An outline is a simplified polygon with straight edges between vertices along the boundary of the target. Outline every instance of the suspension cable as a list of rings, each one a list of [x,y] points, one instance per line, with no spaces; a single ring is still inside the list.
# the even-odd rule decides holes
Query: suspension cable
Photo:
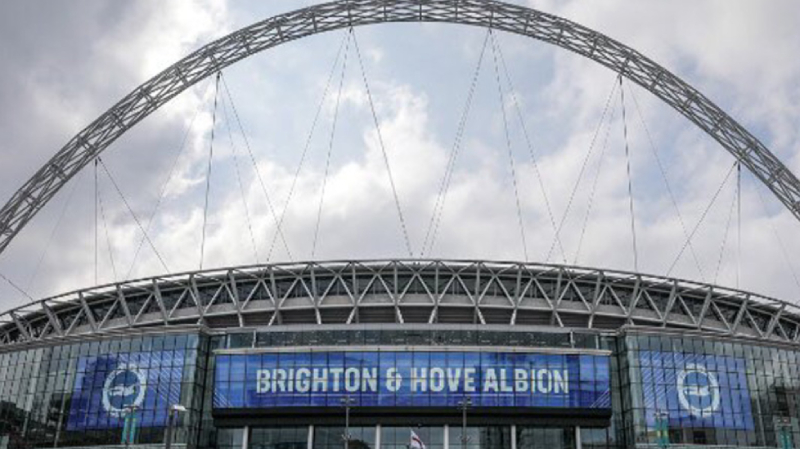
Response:
[[[509,93],[516,111],[516,113],[529,153],[531,160],[545,204],[546,209],[550,223],[553,229],[555,239],[562,255],[562,259],[566,264],[566,254],[560,237],[551,205],[540,169],[534,146],[532,145],[529,133],[520,107],[520,103],[516,95],[516,91],[506,63],[502,47],[498,43],[497,50],[509,89]],[[493,40],[498,38],[493,35]]]
[[[615,93],[618,85],[614,82],[608,96],[599,122],[593,136],[588,150],[584,158],[577,177],[570,194],[567,205],[561,218],[556,233],[557,237],[561,232],[568,216],[576,194],[589,160],[593,152],[595,143],[601,129],[603,122]],[[551,244],[545,259],[546,262],[549,261],[558,239],[554,238]]]
[[[369,85],[358,42],[355,32],[351,26],[350,31],[352,35],[362,77],[370,106],[372,116],[376,130],[378,141],[386,168],[394,199],[406,248],[408,252],[409,256],[413,258],[413,253],[403,213],[389,161],[387,152],[384,143],[377,114]]]
[[[139,219],[131,207],[112,174],[102,159],[100,157],[96,158],[106,174],[132,217],[140,230],[143,234],[145,239],[155,254],[166,271],[170,271],[164,259],[155,246],[144,227],[142,225]]]
[[[741,181],[742,177],[741,164],[737,164],[737,260],[736,283],[737,290],[740,286],[741,268]]]
[[[682,246],[681,249],[670,266],[665,277],[669,277],[690,242],[703,222],[712,206],[713,206],[735,168],[738,161],[736,161],[731,167],[710,201],[701,215],[699,220],[688,237],[686,241]]]
[[[770,215],[766,205],[766,202],[760,189],[757,186],[755,189],[765,215],[768,221],[779,246],[786,265],[789,269],[795,283],[800,290],[800,279],[788,254],[786,248],[788,247],[784,243]]]
[[[34,269],[32,272],[25,285],[25,290],[30,290],[34,281],[38,275],[43,261],[49,250],[57,232],[75,193],[78,190],[79,182],[75,182],[65,201],[59,214],[55,224],[51,230],[44,248],[40,254]],[[82,180],[83,178],[78,178]]]
[[[242,179],[240,166],[237,147],[233,138],[233,133],[230,124],[230,120],[224,96],[221,102],[223,116],[223,120],[226,126],[230,142],[239,191],[243,206],[249,235],[256,264],[260,264],[260,260],[255,237],[253,229],[250,211],[247,202],[244,186]]]
[[[334,139],[336,131],[342,90],[347,66],[349,52],[350,38],[351,34],[348,34],[348,38],[345,49],[337,94],[335,102],[334,110],[329,138],[328,147],[318,207],[317,216],[312,243],[311,256],[311,260],[315,258],[319,234],[325,194],[327,185],[327,180],[329,172],[332,152],[334,144]]]
[[[577,247],[573,261],[574,266],[578,263],[590,217],[592,212],[595,195],[604,163],[610,137],[612,125],[616,112],[616,103],[612,107],[607,124],[600,155],[599,156],[594,178],[588,200],[587,209],[585,214]]]
[[[101,217],[103,224],[109,258],[112,270],[113,276],[113,281],[116,282],[118,281],[118,277],[112,249],[111,241],[108,229],[108,223],[106,218],[105,209],[101,193],[98,188],[97,195],[98,203]]]
[[[629,200],[630,223],[631,225],[633,258],[635,272],[639,272],[638,263],[638,256],[634,207],[634,201],[632,189],[632,183],[631,166],[628,135],[624,90],[622,77],[619,73],[618,78],[620,90],[622,119],[623,123],[623,131],[625,155],[626,159],[627,184]]]
[[[98,173],[98,163],[96,158],[93,165],[94,179],[94,284],[99,286],[98,277],[99,264],[98,257],[98,206],[99,196]]]
[[[16,290],[30,300],[30,302],[35,302],[35,300],[23,289],[15,283],[9,278],[1,272],[0,273],[0,277]]]
[[[727,244],[730,228],[732,223],[734,209],[736,208],[736,201],[738,194],[738,184],[736,185],[734,194],[732,197],[726,222],[725,231],[721,242],[720,249],[716,265],[712,284],[716,284],[718,278]],[[740,164],[737,160],[737,170]]]
[[[203,267],[206,238],[206,230],[211,178],[212,170],[213,152],[213,148],[215,136],[215,130],[217,107],[219,90],[220,74],[222,72],[217,72],[215,84],[215,92],[212,119],[211,135],[207,168],[204,208],[202,227],[201,243],[199,267],[202,271]]]
[[[340,43],[339,48],[330,69],[324,90],[316,111],[301,154],[300,160],[294,174],[283,210],[277,223],[277,230],[273,235],[267,258],[267,262],[271,259],[278,235],[278,230],[282,229],[283,223],[292,200],[295,189],[300,172],[304,164],[321,112],[326,100],[334,74],[346,40],[349,40],[349,30],[347,30]],[[289,259],[292,260],[292,256],[287,245],[286,247]],[[260,174],[258,179],[261,181]]]
[[[508,157],[510,166],[510,171],[515,199],[515,203],[523,250],[524,260],[529,261],[524,223],[519,196],[515,164],[512,149],[511,141],[505,107],[504,95],[501,82],[499,65],[497,56],[496,41],[493,33],[490,28],[492,46],[495,76],[497,85],[501,111],[504,127],[504,132]]]
[[[628,90],[633,101],[636,112],[644,130],[649,143],[649,147],[655,159],[672,205],[676,212],[684,238],[688,238],[688,231],[677,201],[667,176],[667,172],[657,150],[651,133],[643,114],[635,92],[629,83]],[[689,249],[701,279],[705,280],[705,274],[693,244],[689,243]]]
[[[459,122],[457,126],[455,138],[451,148],[444,174],[440,182],[438,195],[433,209],[420,252],[420,257],[425,257],[425,253],[430,254],[433,250],[444,209],[445,204],[456,161],[462,145],[462,140],[478,81],[486,48],[489,40],[489,31],[487,30],[474,72]]]
[[[243,126],[241,119],[224,75],[220,75],[225,93],[231,104],[231,108],[241,133],[251,163],[253,167],[262,192],[264,196],[271,215],[276,225],[276,235],[279,236],[290,260],[292,259],[292,254],[281,225],[282,221],[279,222],[276,211],[263,179],[261,172],[249,142],[249,140]]]
[[[185,130],[180,144],[170,166],[167,176],[161,186],[158,198],[154,207],[148,219],[145,229],[149,232],[163,201],[166,196],[167,189],[175,173],[178,166],[178,162],[186,149],[190,134],[194,124],[203,107],[198,107]],[[130,279],[135,268],[141,250],[145,242],[144,234],[139,241],[129,268],[127,271],[124,279]],[[204,91],[204,97],[210,87],[210,82]]]

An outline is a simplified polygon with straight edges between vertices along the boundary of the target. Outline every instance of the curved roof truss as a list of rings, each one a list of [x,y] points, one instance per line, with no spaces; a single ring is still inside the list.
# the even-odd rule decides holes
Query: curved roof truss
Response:
[[[526,36],[556,45],[596,61],[645,88],[674,108],[714,138],[767,186],[796,217],[800,220],[800,180],[754,136],[701,93],[667,70],[633,49],[602,34],[565,19],[528,8],[496,1],[475,0],[340,0],[279,15],[251,25],[200,48],[138,87],[75,136],[25,183],[0,210],[0,253],[35,214],[81,169],[93,160],[122,134],[174,97],[199,81],[246,57],[289,41],[332,30],[363,25],[391,22],[446,22],[486,27]]]
[[[796,344],[800,343],[800,306],[746,292],[683,280],[632,273],[567,266],[506,262],[421,260],[381,260],[278,264],[204,271],[156,277],[82,290],[25,305],[0,315],[0,345],[52,340],[136,329],[189,325],[201,325],[218,329],[277,327],[296,325],[413,324],[431,325],[452,324],[526,326],[542,326],[567,329],[591,329],[612,331],[627,326],[680,329]]]

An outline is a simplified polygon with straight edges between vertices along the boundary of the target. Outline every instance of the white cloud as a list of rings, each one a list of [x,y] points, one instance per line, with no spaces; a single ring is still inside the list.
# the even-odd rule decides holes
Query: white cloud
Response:
[[[800,121],[795,82],[800,72],[797,61],[783,61],[800,40],[783,2],[773,9],[750,4],[737,8],[711,3],[692,6],[685,3],[634,5],[610,0],[602,3],[536,1],[537,6],[596,28],[641,50],[714,98],[800,169],[791,123]],[[450,27],[425,26],[422,33],[398,28],[387,34],[357,30],[386,148],[415,255],[424,239],[471,75],[484,35],[482,30],[452,37]],[[589,147],[616,76],[602,67],[559,49],[500,34],[524,117],[538,157],[538,171],[533,167],[509,96],[505,97],[530,261],[545,261],[553,240],[553,229],[536,174],[541,174],[556,222],[561,220],[581,164]],[[106,157],[141,218],[149,214],[183,131],[200,106],[200,113],[152,234],[173,272],[198,268],[213,91],[200,86],[123,139]],[[398,257],[407,256],[385,165],[355,57],[351,52],[341,101],[315,259]],[[340,34],[286,45],[226,72],[261,173],[278,213],[282,210]],[[524,257],[489,49],[446,202],[433,257],[515,259]],[[187,15],[188,4],[179,3],[158,14],[141,5],[97,45],[96,65],[86,79],[102,84],[103,102],[90,94],[86,82],[67,98],[91,97],[76,115],[52,87],[44,91],[31,116],[56,122],[64,129],[78,128],[114,95],[146,78],[198,45],[241,25],[228,17],[250,18],[241,4],[200,3]],[[618,90],[613,98],[614,120],[603,125],[561,234],[568,263],[574,262],[600,154],[605,152],[578,264],[632,270],[630,220]],[[224,117],[218,116],[205,268],[255,262],[232,159],[238,151],[253,232],[262,263],[272,243],[275,225],[234,122],[236,150],[231,146]],[[686,120],[640,88],[633,89],[665,167],[688,232],[693,230],[733,159]],[[635,194],[637,238],[641,271],[664,275],[686,239],[650,150],[648,139],[629,96],[627,112]],[[765,215],[751,180],[745,180],[742,204],[742,287],[791,299],[799,293],[771,231],[774,222],[790,255],[800,251],[797,221],[772,201]],[[337,71],[283,226],[294,260],[310,258],[338,78]],[[36,293],[93,285],[94,235],[86,219],[72,218],[56,246],[58,253],[46,262],[49,281],[33,288]],[[728,184],[692,242],[709,282],[713,274],[727,222],[733,186]],[[128,267],[141,233],[107,185],[106,195],[112,202],[112,239],[119,267]],[[0,269],[24,279],[30,261],[20,253],[38,254],[47,223],[24,232],[0,261]],[[731,229],[718,283],[736,283],[735,234]],[[145,244],[134,276],[163,273],[157,259]],[[688,248],[672,274],[700,279]],[[79,191],[81,215],[92,217],[90,182]],[[278,239],[272,260],[287,260],[289,256]],[[453,42],[457,50],[447,47],[418,47],[421,42]],[[110,269],[102,267],[100,279],[110,279]],[[558,248],[548,261],[562,262]],[[65,139],[52,137],[46,149]],[[4,285],[0,293],[16,298]],[[418,51],[393,51],[417,46]]]
[[[0,98],[5,105],[18,105],[1,112],[0,129],[5,130],[7,148],[2,155],[0,191],[6,198],[37,168],[74,134],[131,89],[194,48],[226,32],[228,26],[225,2],[197,0],[176,2],[165,5],[144,2],[119,4],[86,3],[81,6],[8,2],[3,7],[4,36],[2,48],[9,70],[0,71],[4,87],[0,89]],[[35,284],[26,287],[36,296],[94,284],[94,241],[93,220],[81,220],[94,215],[91,167],[76,177],[77,189],[39,271],[34,269],[67,195],[62,192],[15,240],[0,260],[0,268],[25,287],[27,279],[35,279]],[[178,146],[184,130],[199,106],[205,102],[200,89],[194,89],[176,99],[117,142],[104,157],[137,213],[144,219],[154,203],[168,164],[149,155],[171,153]],[[138,228],[130,219],[110,184],[101,172],[99,181],[105,186],[104,196],[119,272],[132,255],[129,242],[137,241]],[[198,150],[211,123],[201,115],[188,144]],[[182,166],[172,192],[181,192],[191,180]],[[110,261],[103,247],[100,280],[111,279]],[[2,285],[6,306],[16,302],[20,295]],[[105,246],[105,237],[101,228],[99,241]],[[74,185],[68,185],[63,191],[72,191]],[[137,196],[135,187],[146,194]],[[27,46],[31,51],[18,51]]]

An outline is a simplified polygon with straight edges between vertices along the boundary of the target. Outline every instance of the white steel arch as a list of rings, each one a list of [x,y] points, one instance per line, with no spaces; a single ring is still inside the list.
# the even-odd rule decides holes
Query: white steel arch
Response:
[[[648,90],[681,113],[716,140],[766,185],[795,216],[800,220],[800,180],[752,134],[701,93],[664,68],[635,50],[609,37],[568,20],[532,9],[491,0],[338,0],[275,16],[234,32],[195,51],[135,89],[74,137],[28,180],[0,210],[0,253],[41,208],[79,171],[88,164],[125,132],[158,108],[195,83],[240,60],[276,45],[315,34],[348,27],[391,22],[446,22],[486,27],[526,36],[556,45],[591,59],[611,69]]]

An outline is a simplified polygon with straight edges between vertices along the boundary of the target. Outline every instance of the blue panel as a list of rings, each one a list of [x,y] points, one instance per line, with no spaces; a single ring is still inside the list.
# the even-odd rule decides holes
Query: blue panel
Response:
[[[67,430],[81,430],[119,428],[123,427],[125,408],[132,405],[137,406],[140,419],[139,423],[140,427],[162,426],[166,425],[166,413],[169,405],[179,402],[184,359],[184,350],[106,355],[80,358],[78,362],[78,372],[76,376],[67,424]],[[224,358],[218,358],[217,374],[219,379],[226,379],[228,361]]]
[[[725,356],[677,353],[654,351],[641,351],[640,357],[645,407],[647,411],[648,428],[655,428],[658,413],[667,413],[670,426],[681,427],[721,428],[747,430],[753,430],[754,426],[745,372],[745,363],[743,359]]]
[[[214,407],[218,409],[288,407],[339,407],[343,398],[348,395],[357,407],[453,407],[467,395],[476,407],[539,407],[611,409],[609,361],[608,356],[528,353],[468,352],[319,352],[265,353],[258,355],[218,355],[216,361]]]

